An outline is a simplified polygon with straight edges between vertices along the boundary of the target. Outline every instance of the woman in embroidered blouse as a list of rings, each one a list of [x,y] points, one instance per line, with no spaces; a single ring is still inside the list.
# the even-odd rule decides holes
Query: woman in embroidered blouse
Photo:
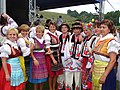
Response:
[[[17,28],[18,26],[16,22],[8,15],[5,13],[1,13],[0,16],[0,46],[4,43],[6,39],[5,34],[6,36],[6,30],[7,32],[8,28]],[[1,65],[1,61],[0,59],[0,63]]]
[[[86,36],[83,40],[82,48],[81,52],[82,60],[82,85],[83,89],[81,90],[86,90],[87,89],[92,90],[92,81],[91,70],[90,70],[93,64],[93,60],[94,60],[92,53],[92,48],[94,47],[94,43],[96,39],[97,36],[91,32],[94,32],[92,31],[93,29],[93,25],[91,23],[87,23],[89,24],[84,25],[84,32]]]
[[[94,48],[93,51],[94,59],[95,57],[93,70],[92,72],[93,90],[116,90],[116,81],[114,69],[114,65],[116,61],[116,56],[118,52],[117,45],[113,35],[115,32],[115,27],[113,21],[107,19],[102,21],[100,26],[101,28],[101,33],[102,37],[100,37],[96,43]]]
[[[20,65],[20,62],[18,57],[21,55],[21,51],[19,49],[16,40],[17,42],[18,30],[16,29],[8,29],[7,32],[7,39],[4,43],[0,51],[1,51],[0,57],[2,58],[2,67],[0,73],[1,78],[0,81],[0,89],[3,90],[23,90],[24,86],[24,78],[22,69]]]
[[[56,85],[56,81],[58,76],[59,75],[63,73],[62,67],[61,63],[62,64],[59,57],[59,38],[58,31],[55,29],[57,29],[56,24],[55,22],[50,22],[49,24],[49,28],[50,32],[47,33],[45,37],[45,40],[46,48],[49,53],[45,53],[49,55],[46,55],[47,69],[48,69],[49,79],[48,78],[49,84],[49,89],[51,90],[55,90]]]
[[[32,43],[33,50],[31,51],[32,61],[30,63],[30,73],[29,82],[33,83],[34,85],[34,90],[38,90],[39,87],[41,89],[39,90],[43,90],[43,85],[45,81],[46,83],[48,75],[46,63],[45,56],[45,42],[43,38],[44,28],[43,26],[37,26],[36,29],[36,36],[30,40]]]
[[[23,41],[20,42],[19,39],[22,39],[25,41],[26,47],[24,49],[25,52],[26,50],[30,52],[30,44],[28,34],[30,28],[27,24],[23,24],[18,27],[19,32],[18,37],[19,37],[18,41],[21,43]],[[22,59],[20,60],[21,66],[24,66],[22,68],[24,71],[25,81],[26,83],[30,74],[30,55],[28,55],[24,57],[23,56],[19,57]],[[25,87],[26,89],[26,84]],[[24,90],[26,90],[25,88]],[[23,46],[22,47],[23,49]]]

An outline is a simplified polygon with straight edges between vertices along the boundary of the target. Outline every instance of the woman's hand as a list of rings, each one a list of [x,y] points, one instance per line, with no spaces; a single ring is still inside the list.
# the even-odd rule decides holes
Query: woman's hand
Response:
[[[10,75],[8,75],[10,74],[6,75],[6,81],[10,81]]]
[[[8,70],[6,60],[8,59],[5,57],[0,58],[2,59],[2,64],[4,69],[6,81],[10,81],[10,77],[9,72]]]
[[[101,84],[105,83],[105,81],[108,75],[111,71],[113,68],[116,61],[116,53],[112,52],[109,53],[110,59],[110,60],[105,70],[105,71],[101,77],[99,81],[100,85]]]
[[[4,18],[5,19],[8,21],[10,17],[8,14],[4,13],[2,15]]]
[[[39,64],[39,63],[35,58],[34,61],[33,61],[35,66],[38,66]]]
[[[103,74],[99,80],[100,85],[101,84],[104,84],[106,79],[106,76]]]
[[[83,40],[82,36],[79,36],[79,42],[82,42]]]
[[[92,75],[92,69],[93,71],[92,67],[89,71],[89,74]]]
[[[44,54],[48,55],[53,53],[53,51],[49,50]]]
[[[53,60],[54,65],[57,65],[57,61],[55,60]]]
[[[32,43],[30,43],[30,51],[33,51],[34,47],[34,44]]]

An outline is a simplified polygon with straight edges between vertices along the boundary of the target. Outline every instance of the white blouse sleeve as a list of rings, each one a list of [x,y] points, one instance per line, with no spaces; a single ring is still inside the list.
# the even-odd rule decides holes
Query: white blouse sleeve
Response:
[[[1,33],[3,36],[6,35],[7,31],[10,27],[11,26],[3,26],[1,29]]]
[[[26,46],[25,40],[23,38],[19,38],[17,41],[18,47],[19,45],[23,54],[23,56],[28,56],[30,53],[30,48]]]
[[[45,38],[46,34],[49,32],[51,32],[47,29],[44,30],[43,38]]]
[[[0,57],[4,57],[8,58],[11,53],[11,49],[9,45],[5,44],[2,46],[1,45],[0,52],[1,52]]]
[[[29,36],[30,38],[35,37],[36,33],[36,27],[31,27],[33,28],[30,28],[29,32]]]
[[[34,39],[32,38],[30,38],[29,41],[33,44],[35,45]]]
[[[116,42],[118,50],[119,52],[120,48],[120,43]]]
[[[17,28],[18,26],[16,22],[11,18],[8,20],[8,25],[4,26],[3,27],[1,31],[3,35],[6,35],[8,29],[11,28]]]
[[[50,44],[51,44],[50,40],[52,39],[50,37],[47,33],[44,38],[45,40],[45,42],[46,48],[50,48]]]
[[[9,18],[8,22],[8,26],[9,24],[11,28],[17,28],[18,26],[16,22],[11,18]]]
[[[118,53],[118,47],[119,47],[116,41],[114,40],[110,41],[108,44],[108,48],[107,46],[108,52],[106,53],[115,52],[117,55]]]

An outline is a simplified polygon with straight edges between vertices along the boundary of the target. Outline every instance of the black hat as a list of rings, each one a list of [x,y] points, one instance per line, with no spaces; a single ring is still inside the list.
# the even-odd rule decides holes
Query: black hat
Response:
[[[80,22],[76,22],[72,24],[72,28],[70,29],[80,28],[78,29],[83,29],[82,24],[78,23]]]
[[[64,27],[64,25],[67,26],[69,32],[70,29],[69,25],[66,23],[62,23],[59,27],[60,32],[63,25]]]

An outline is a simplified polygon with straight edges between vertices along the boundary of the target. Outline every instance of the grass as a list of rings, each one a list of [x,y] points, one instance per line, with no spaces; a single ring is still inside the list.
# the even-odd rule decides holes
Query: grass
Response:
[[[33,84],[28,82],[27,86],[25,90],[34,90],[34,89],[33,86],[34,88]],[[49,90],[49,88],[48,81],[44,83],[43,90]],[[75,82],[73,82],[73,90],[75,90],[75,87],[74,89],[75,85]],[[56,81],[56,88],[57,88],[57,84],[58,84]],[[63,90],[65,89],[60,89]],[[56,89],[56,90],[57,90],[58,89]]]
[[[118,90],[119,85],[118,87],[118,81],[116,81],[116,90]]]
[[[26,85],[26,89],[24,90],[34,90],[34,87],[32,83],[29,83]],[[43,87],[43,90],[49,90],[48,83],[49,82],[46,82]]]
[[[34,84],[28,83],[27,86],[26,90],[34,90],[33,85]],[[48,83],[47,81],[44,85],[43,90],[49,90]],[[116,86],[116,90],[118,90],[118,81],[115,82],[117,82]]]
[[[70,25],[71,27],[72,23],[77,19],[66,14],[58,13],[45,11],[40,11],[37,13],[40,15],[38,16],[43,15],[43,22],[41,23],[46,23],[44,22],[48,19],[52,19],[52,20],[56,21],[59,16],[62,16],[63,22],[65,22],[69,25]]]

